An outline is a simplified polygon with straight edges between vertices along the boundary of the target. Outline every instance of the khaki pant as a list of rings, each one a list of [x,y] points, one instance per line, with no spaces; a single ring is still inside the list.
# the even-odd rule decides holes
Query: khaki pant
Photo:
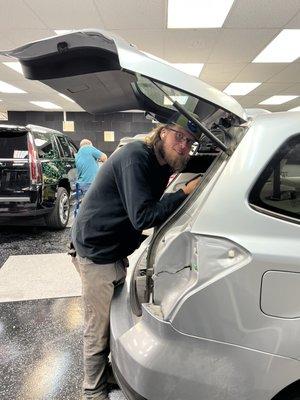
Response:
[[[107,368],[109,351],[109,321],[110,307],[115,287],[124,282],[126,275],[127,259],[121,260],[111,264],[96,264],[88,259],[77,256],[71,259],[80,275],[82,283],[82,296],[84,312],[83,361],[84,359],[84,373],[83,390],[87,393],[96,393],[106,390],[107,380]]]

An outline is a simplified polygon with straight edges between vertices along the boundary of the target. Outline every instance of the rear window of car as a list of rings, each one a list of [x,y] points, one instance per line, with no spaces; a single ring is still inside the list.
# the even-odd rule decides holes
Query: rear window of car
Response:
[[[259,211],[264,211],[280,218],[288,219],[294,222],[300,222],[300,139],[300,135],[297,135],[282,146],[265,169],[258,181],[251,192],[249,200],[251,205],[259,208]]]
[[[28,157],[27,138],[27,132],[0,131],[0,158],[15,159],[22,159]]]
[[[61,136],[57,136],[57,139],[59,143],[62,156],[65,157],[69,158],[72,157],[71,151],[67,140],[65,137]]]
[[[49,132],[48,134],[41,132],[35,132],[37,131],[33,132],[35,146],[37,150],[39,158],[42,159],[51,159],[58,158],[58,152],[54,139],[53,134],[52,136]]]
[[[72,157],[75,157],[75,155],[78,151],[77,147],[76,146],[72,141],[68,140],[68,145],[69,143],[70,150]]]

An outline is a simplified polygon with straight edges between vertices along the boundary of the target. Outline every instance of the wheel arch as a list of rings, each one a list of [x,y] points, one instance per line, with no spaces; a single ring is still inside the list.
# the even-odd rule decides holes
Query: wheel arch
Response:
[[[57,189],[59,187],[64,187],[67,191],[70,196],[71,188],[71,186],[69,180],[66,178],[62,178],[58,183]]]
[[[296,398],[300,398],[300,379],[290,384],[274,396],[271,400],[296,400]]]

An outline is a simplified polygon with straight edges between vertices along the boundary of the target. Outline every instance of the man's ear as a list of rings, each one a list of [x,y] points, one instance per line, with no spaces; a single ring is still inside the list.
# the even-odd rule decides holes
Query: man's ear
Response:
[[[166,135],[166,130],[167,129],[163,128],[160,133],[160,138],[163,139]]]

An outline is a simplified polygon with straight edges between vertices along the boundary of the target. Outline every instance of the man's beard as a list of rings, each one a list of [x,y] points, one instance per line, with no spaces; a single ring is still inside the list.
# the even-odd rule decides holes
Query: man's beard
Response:
[[[180,155],[176,153],[175,152],[174,157],[166,152],[164,146],[164,142],[160,141],[161,142],[158,142],[156,147],[161,157],[174,171],[175,172],[180,172],[185,168],[187,163],[189,159],[189,156]]]

